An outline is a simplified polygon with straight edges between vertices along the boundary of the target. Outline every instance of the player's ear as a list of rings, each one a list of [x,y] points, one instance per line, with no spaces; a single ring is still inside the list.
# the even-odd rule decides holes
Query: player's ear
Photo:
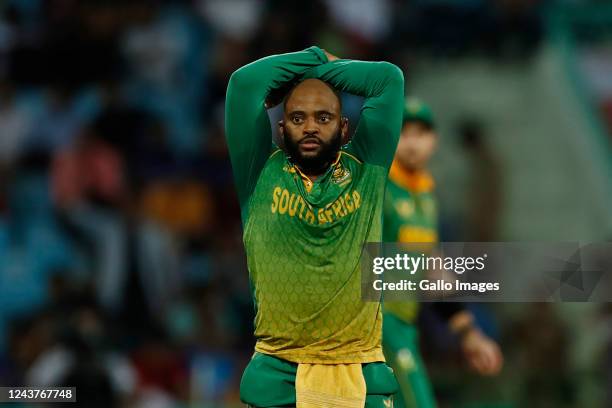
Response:
[[[340,129],[342,140],[342,145],[346,144],[350,141],[349,128],[349,122],[348,117],[342,116],[341,118],[340,125]]]
[[[277,123],[278,129],[278,133],[281,138],[281,140],[284,136],[284,122],[283,120],[279,120]]]
[[[273,141],[275,145],[284,150],[284,121],[280,119],[277,123],[277,132],[273,134]]]

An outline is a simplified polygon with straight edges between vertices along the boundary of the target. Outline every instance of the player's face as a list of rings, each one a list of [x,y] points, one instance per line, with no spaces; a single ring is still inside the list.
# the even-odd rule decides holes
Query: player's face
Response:
[[[430,127],[420,122],[406,122],[402,129],[396,153],[396,159],[405,167],[411,170],[419,170],[425,168],[428,162],[435,150],[437,145],[437,135]]]
[[[286,102],[283,121],[279,122],[279,130],[288,153],[291,157],[303,170],[313,172],[323,171],[335,158],[344,141],[348,130],[348,122],[341,117],[340,103],[335,93],[322,81],[314,79],[308,79],[299,84],[293,91]]]

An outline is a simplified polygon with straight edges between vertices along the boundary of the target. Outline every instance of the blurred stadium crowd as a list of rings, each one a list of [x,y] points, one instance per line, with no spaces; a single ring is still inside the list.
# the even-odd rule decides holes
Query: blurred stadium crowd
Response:
[[[530,56],[543,37],[542,1],[534,0],[395,0],[311,1],[207,0],[177,1],[7,0],[0,3],[0,315],[0,385],[65,385],[78,386],[78,399],[89,406],[171,407],[194,401],[219,405],[236,402],[240,371],[252,353],[252,307],[246,269],[241,252],[241,225],[223,133],[223,104],[228,77],[237,67],[268,54],[292,51],[317,43],[342,57],[391,60],[405,67],[422,52],[449,59],[471,53],[521,62]],[[524,352],[526,361],[546,360],[545,368],[566,380],[546,340],[533,335]],[[563,329],[544,330],[535,315],[521,330],[535,325],[546,334]],[[559,386],[555,374],[544,384],[533,381],[532,387]],[[546,315],[549,326],[557,324]]]

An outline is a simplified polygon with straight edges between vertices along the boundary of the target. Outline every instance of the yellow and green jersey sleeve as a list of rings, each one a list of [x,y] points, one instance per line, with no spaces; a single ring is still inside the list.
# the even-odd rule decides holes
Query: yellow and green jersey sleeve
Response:
[[[360,261],[364,243],[381,241],[385,183],[400,129],[404,88],[402,72],[392,64],[342,60],[327,63],[321,50],[314,47],[302,52],[269,57],[243,67],[233,75],[229,85],[226,106],[226,127],[228,144],[241,204],[246,252],[256,309],[255,327],[256,351],[298,363],[364,363],[384,360],[381,347],[381,312],[379,302],[362,302]],[[271,131],[264,104],[267,93],[292,77],[318,77],[339,89],[366,97],[361,118],[351,146],[342,151],[328,171],[313,182],[305,178],[280,149],[270,155]]]

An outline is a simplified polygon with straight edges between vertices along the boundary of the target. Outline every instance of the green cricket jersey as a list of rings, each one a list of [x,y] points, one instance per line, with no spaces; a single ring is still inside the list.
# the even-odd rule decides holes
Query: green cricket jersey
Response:
[[[364,242],[381,240],[385,181],[396,146],[402,118],[403,76],[400,70],[390,63],[341,60],[329,62],[321,48],[312,47],[301,52],[270,56],[242,67],[233,74],[228,87],[226,103],[226,133],[241,209],[244,231],[243,235],[256,308],[255,329],[256,351],[298,363],[364,363],[384,360],[381,348],[381,313],[379,304],[361,301],[360,258]],[[288,160],[283,150],[273,150],[270,123],[263,103],[270,91],[295,78],[320,78],[339,90],[366,97],[353,141],[339,155],[328,171],[313,182]]]
[[[383,241],[388,242],[413,243],[438,243],[438,233],[437,206],[433,190],[434,186],[433,178],[427,171],[407,172],[399,163],[394,162],[391,168],[387,184],[384,211],[384,218]],[[397,317],[406,322],[413,323],[418,312],[418,304],[414,302],[385,302],[385,311],[393,313]]]

